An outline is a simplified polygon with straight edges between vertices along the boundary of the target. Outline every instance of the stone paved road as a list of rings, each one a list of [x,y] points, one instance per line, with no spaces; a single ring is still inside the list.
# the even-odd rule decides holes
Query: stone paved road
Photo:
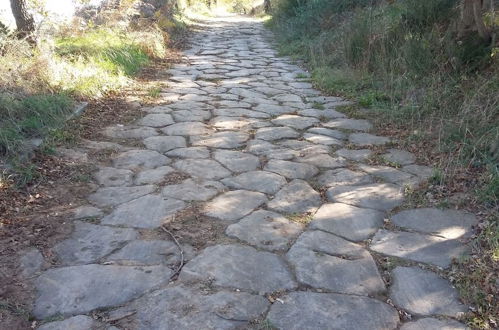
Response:
[[[396,329],[465,328],[455,320],[467,309],[460,303],[455,288],[436,273],[450,265],[451,259],[467,252],[462,240],[469,234],[476,218],[465,213],[432,209],[391,211],[404,202],[403,187],[420,183],[431,175],[431,169],[415,164],[415,157],[407,152],[390,148],[390,138],[373,135],[371,122],[349,118],[335,109],[349,102],[340,98],[323,96],[306,80],[307,73],[286,59],[278,57],[265,37],[268,33],[260,22],[242,16],[210,19],[192,38],[193,48],[185,52],[185,63],[176,65],[170,70],[169,86],[162,95],[164,105],[144,109],[147,115],[131,126],[114,126],[104,130],[102,140],[129,139],[143,146],[133,148],[106,143],[87,142],[86,148],[118,148],[121,152],[94,175],[101,188],[88,197],[89,205],[76,209],[73,235],[53,248],[61,264],[49,269],[40,269],[40,254],[32,250],[22,258],[25,275],[33,279],[38,294],[32,314],[39,320],[60,319],[43,324],[40,329],[222,329],[245,328],[314,329]],[[199,250],[186,244],[182,246],[186,263],[177,280],[169,280],[181,257],[174,241],[152,238],[143,233],[156,230],[175,213],[188,207],[193,202],[202,203],[201,211],[215,221],[225,225],[228,240]],[[400,168],[367,165],[372,146],[386,146],[385,159]],[[183,181],[165,185],[165,176],[183,172]],[[400,265],[388,271],[377,263],[385,257]],[[399,310],[412,315],[412,321],[402,325]]]

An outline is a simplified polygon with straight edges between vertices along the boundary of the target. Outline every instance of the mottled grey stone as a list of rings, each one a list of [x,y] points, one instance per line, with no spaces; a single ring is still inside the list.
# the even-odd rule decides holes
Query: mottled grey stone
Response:
[[[217,116],[210,121],[210,125],[217,128],[217,129],[230,130],[239,130],[247,127],[251,125],[254,121],[254,119],[245,118],[241,117],[231,117]]]
[[[257,111],[254,111],[243,108],[224,108],[222,109],[218,109],[214,110],[214,114],[217,116],[236,117],[257,118],[269,118],[270,116],[269,114]]]
[[[29,277],[33,275],[40,270],[44,263],[44,258],[40,251],[36,248],[32,248],[26,251],[25,251],[23,255],[19,258],[19,263],[21,271],[21,275],[24,277]]]
[[[181,262],[181,258],[179,248],[173,241],[153,240],[136,240],[126,244],[123,248],[107,257],[106,260],[121,264],[122,265],[138,266],[163,264],[171,266]],[[182,247],[184,261],[190,260],[194,255],[194,251],[192,247],[184,244]]]
[[[384,213],[370,209],[364,209],[341,203],[333,203],[321,206],[314,216],[310,224],[310,228],[315,229],[319,229],[340,236],[352,241],[361,241],[365,240],[375,233],[383,224],[384,217]]]
[[[368,149],[361,149],[357,150],[347,149],[340,149],[336,151],[337,155],[353,161],[357,161],[359,162],[367,160],[371,155],[372,151]]]
[[[271,308],[267,318],[271,324],[279,329],[296,330],[337,329],[348,330],[357,330],[362,329],[377,330],[396,329],[398,325],[399,319],[397,310],[387,304],[371,298],[348,295],[327,293],[319,293],[303,291],[299,292],[292,292],[282,297],[283,303],[274,303]]]
[[[237,245],[215,245],[207,248],[200,254],[184,266],[183,270],[180,276],[180,280],[204,280],[211,279],[215,285],[252,291],[262,294],[280,290],[295,289],[296,285],[283,260],[276,255],[271,253],[258,251],[252,247]]]
[[[364,164],[358,164],[358,168],[363,171],[381,179],[387,182],[393,183],[402,184],[402,185],[411,183],[414,178],[414,176],[405,172],[403,172],[392,167],[386,166],[376,166]]]
[[[318,123],[319,121],[318,119],[311,117],[305,117],[294,115],[282,115],[270,121],[273,123],[279,126],[284,126],[291,127],[295,129],[302,130],[312,126]]]
[[[291,128],[287,127],[264,127],[257,130],[255,134],[255,138],[257,139],[269,141],[283,139],[292,138],[296,138],[300,136],[300,133]]]
[[[222,148],[227,149],[238,148],[242,146],[249,138],[248,134],[243,132],[223,131],[221,132],[213,133],[209,135],[195,136],[191,136],[190,140],[193,146],[202,146],[216,148]]]
[[[206,181],[199,179],[188,179],[179,184],[170,185],[163,187],[162,194],[167,197],[174,198],[186,201],[205,201],[210,199],[215,196],[220,192],[224,190],[224,185],[216,181]]]
[[[104,135],[111,138],[122,139],[143,139],[149,137],[158,135],[158,132],[154,128],[150,127],[131,128],[123,126],[113,126],[104,129],[103,132]]]
[[[165,176],[175,171],[172,167],[168,166],[162,166],[153,169],[143,170],[137,174],[135,180],[135,184],[139,185],[146,184],[159,184],[164,180]]]
[[[379,136],[374,135],[367,133],[353,133],[349,135],[349,142],[355,145],[362,147],[371,146],[375,146],[384,145],[390,142],[391,142],[390,138]]]
[[[389,149],[387,153],[381,155],[385,160],[394,163],[401,165],[408,165],[414,163],[416,158],[412,153],[403,150],[393,149]]]
[[[303,134],[304,139],[308,141],[316,144],[320,144],[328,146],[335,145],[339,146],[344,145],[342,141],[336,138],[324,135],[312,133],[307,133]]]
[[[292,149],[298,151],[300,156],[309,155],[313,155],[321,153],[326,153],[327,155],[330,151],[330,147],[325,145],[315,144],[307,141],[299,140],[284,140],[282,141],[278,141],[276,144],[280,146]]]
[[[372,128],[372,124],[369,122],[365,120],[361,120],[345,118],[338,118],[323,124],[324,127],[333,128],[337,128],[353,130],[364,131],[368,131]]]
[[[38,330],[81,330],[98,329],[101,324],[90,317],[85,315],[78,315],[73,317],[72,317],[65,320],[46,323],[39,327]]]
[[[274,116],[292,112],[292,111],[289,107],[285,106],[278,105],[264,104],[260,104],[253,108],[253,109],[261,113]]]
[[[95,193],[91,194],[88,198],[90,202],[100,207],[105,207],[118,205],[138,198],[154,191],[156,187],[152,185],[143,185],[145,186],[123,187],[107,187],[98,189]]]
[[[419,262],[428,263],[444,268],[449,266],[453,258],[458,258],[465,254],[467,250],[465,246],[457,240],[450,240],[434,236],[405,232],[393,232],[381,230],[373,237],[370,248],[375,251],[383,254],[407,259]]]
[[[397,226],[414,230],[421,232],[449,239],[454,239],[464,237],[469,237],[472,233],[472,226],[476,225],[477,221],[476,217],[472,214],[461,211],[449,209],[445,210],[433,208],[421,208],[402,211],[392,216],[391,221]]]
[[[163,127],[169,125],[174,124],[173,117],[169,114],[157,113],[153,113],[147,115],[138,121],[138,124],[142,126],[157,127]]]
[[[190,109],[192,110],[179,110],[172,112],[172,115],[176,122],[183,122],[202,121],[210,119],[212,115],[210,111],[208,110],[194,110]]]
[[[76,208],[72,210],[72,219],[77,220],[82,219],[86,219],[90,218],[99,217],[103,215],[103,212],[99,209],[95,207],[89,205],[85,205]]]
[[[312,165],[282,160],[271,160],[265,165],[264,169],[268,171],[276,173],[291,179],[306,179],[310,178],[314,176],[318,173],[318,168]]]
[[[208,203],[206,204],[204,212],[206,215],[223,220],[232,221],[242,218],[267,201],[266,197],[263,193],[243,190],[236,190],[227,192],[217,197]]]
[[[259,158],[251,154],[237,151],[227,150],[218,150],[213,153],[213,158],[229,169],[234,172],[243,172],[256,170],[260,163]]]
[[[237,223],[231,225],[226,229],[226,234],[237,238],[259,248],[273,251],[276,250],[286,250],[292,240],[300,234],[303,229],[303,225],[296,223],[290,221],[280,214],[263,210],[259,210],[254,212]]]
[[[327,154],[312,154],[299,157],[295,157],[295,161],[312,165],[316,166],[320,168],[336,168],[343,167],[347,165],[347,163],[345,159],[341,157],[332,157]]]
[[[198,158],[202,159],[209,158],[210,156],[210,152],[208,148],[204,147],[190,147],[186,148],[181,148],[172,150],[167,152],[166,155],[170,157],[187,158]]]
[[[150,137],[143,140],[144,145],[149,149],[157,151],[161,153],[165,153],[166,152],[174,149],[186,147],[186,141],[184,137],[180,136],[153,136],[155,137]]]
[[[252,171],[250,172],[246,172],[234,177],[223,179],[222,183],[228,187],[238,189],[242,189],[247,190],[256,191],[273,195],[284,185],[286,184],[286,179],[279,175],[271,172],[261,171]]]
[[[353,171],[348,169],[337,169],[333,170],[329,170],[324,172],[318,176],[317,181],[321,186],[327,187],[331,187],[347,185],[359,185],[368,184],[373,182],[373,178],[365,173]]]
[[[173,166],[179,170],[193,176],[205,179],[212,180],[217,180],[231,175],[231,172],[222,166],[217,162],[213,160],[209,159],[187,159],[185,160],[180,160],[175,162]]]
[[[336,292],[343,293],[365,295],[378,293],[385,290],[384,283],[379,274],[375,263],[369,252],[361,246],[347,241],[339,237],[320,231],[308,231],[301,235],[285,256],[295,270],[298,282],[317,288],[326,289]]]
[[[425,318],[412,322],[405,323],[401,326],[400,330],[464,330],[469,329],[463,324],[454,320],[446,319],[448,320],[441,320],[433,318]]]
[[[94,173],[94,177],[99,185],[106,186],[123,186],[130,185],[132,182],[133,172],[129,170],[125,169],[118,169],[110,167],[101,167],[98,171]]]
[[[53,268],[43,273],[34,281],[38,294],[34,307],[33,314],[36,318],[43,319],[56,314],[71,315],[86,313],[96,309],[120,305],[141,295],[145,292],[158,286],[168,283],[169,277],[172,272],[167,266],[135,267],[97,265],[93,264],[60,268]]]
[[[169,164],[171,161],[169,158],[161,154],[156,151],[150,150],[130,150],[119,155],[112,160],[114,167],[135,170],[144,169],[142,168],[150,169]]]
[[[136,325],[135,329],[140,330],[163,329],[191,329],[228,330],[247,325],[252,321],[258,318],[267,310],[269,303],[264,297],[243,292],[225,291],[208,291],[204,292],[190,287],[182,286],[176,286],[158,290],[141,298],[128,305],[110,313],[112,318],[114,313],[118,317],[132,313],[132,324]]]
[[[175,136],[187,136],[200,135],[209,134],[213,132],[207,125],[201,122],[182,122],[180,123],[174,124],[162,129],[165,134]]]
[[[279,212],[290,214],[301,214],[314,212],[320,206],[321,200],[320,194],[313,189],[306,181],[300,180],[292,180],[290,183],[283,187],[267,205],[269,209]]]
[[[468,310],[459,300],[459,296],[457,290],[446,280],[440,277],[435,273],[415,267],[397,267],[392,272],[393,283],[390,289],[390,297],[395,305],[408,311],[412,314],[421,315],[444,315],[454,317],[458,317]]]
[[[297,112],[299,115],[319,118],[322,120],[323,118],[326,119],[344,118],[347,117],[343,114],[339,112],[332,109],[318,110],[320,109],[304,109],[306,110],[301,110]]]
[[[402,203],[404,198],[402,188],[392,184],[384,184],[377,183],[373,184],[360,186],[342,186],[329,188],[326,193],[328,199],[332,201],[339,202],[356,206],[386,211],[394,208]]]
[[[147,195],[121,205],[116,208],[113,212],[102,219],[102,224],[117,225],[122,225],[127,227],[144,228],[156,228],[162,225],[167,219],[169,217],[185,207],[185,203],[182,201],[174,199],[165,199],[158,195]]]
[[[273,97],[273,99],[274,99],[280,102],[302,102],[302,98],[300,96],[293,94],[281,94]]]
[[[267,141],[261,140],[250,140],[247,145],[247,151],[256,155],[260,156],[264,156],[270,159],[277,159],[288,160],[293,158],[299,154],[299,152],[283,147],[277,146]]]
[[[346,134],[341,131],[337,130],[330,129],[322,127],[314,127],[309,129],[308,128],[307,132],[315,134],[318,134],[327,136],[332,137],[339,140],[343,140],[346,139]]]

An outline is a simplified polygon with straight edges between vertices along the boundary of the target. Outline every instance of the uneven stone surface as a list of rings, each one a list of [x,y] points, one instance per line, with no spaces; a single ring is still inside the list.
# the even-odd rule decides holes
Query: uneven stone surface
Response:
[[[145,186],[123,187],[108,187],[99,189],[88,197],[89,201],[98,206],[103,207],[114,206],[136,199],[140,197],[148,194],[154,191],[156,187],[152,185],[143,185]]]
[[[362,162],[360,161],[365,161],[371,156],[372,152],[371,150],[367,149],[360,149],[356,150],[350,149],[340,149],[336,151],[337,155],[353,161]]]
[[[227,178],[222,180],[222,183],[228,187],[236,189],[242,189],[256,191],[273,195],[284,185],[286,184],[286,179],[279,175],[271,172],[263,171],[249,171],[251,172],[246,172],[234,177]]]
[[[206,205],[204,213],[209,216],[223,220],[232,221],[239,219],[248,214],[268,200],[263,193],[241,190],[234,190],[223,194],[217,197],[208,203]]]
[[[344,118],[338,118],[323,124],[323,126],[330,128],[338,128],[352,130],[363,131],[367,131],[371,129],[372,128],[372,124],[365,120],[361,120]]]
[[[379,136],[374,135],[367,133],[352,133],[349,137],[349,142],[357,146],[364,147],[369,146],[373,146],[384,145],[390,142],[390,138]]]
[[[302,180],[293,180],[287,185],[283,187],[267,205],[269,209],[286,214],[295,214],[312,213],[318,208],[321,202],[320,194],[313,189],[308,183]]]
[[[172,167],[168,166],[162,166],[152,169],[144,170],[138,173],[135,178],[135,184],[139,185],[144,184],[158,184],[162,182],[165,176],[175,171]]]
[[[297,138],[300,134],[292,128],[286,127],[265,127],[257,130],[255,136],[256,139],[264,140],[268,141],[284,139],[289,138]]]
[[[234,172],[243,172],[256,170],[260,163],[259,158],[251,154],[237,151],[227,150],[219,150],[214,153],[213,158],[230,170]]]
[[[215,180],[223,178],[228,176],[232,173],[217,162],[209,159],[188,159],[186,160],[179,160],[172,165],[179,170],[186,173],[196,177],[211,180]]]
[[[148,149],[157,151],[161,153],[164,153],[174,149],[186,147],[186,142],[184,137],[178,136],[156,136],[145,139],[143,142]]]
[[[282,160],[271,160],[265,165],[264,169],[271,172],[274,172],[288,178],[293,179],[306,179],[310,178],[314,176],[318,173],[318,168],[312,165]]]
[[[414,163],[416,159],[414,155],[412,153],[402,150],[394,149],[390,149],[389,148],[388,153],[381,155],[386,161],[400,165],[408,165]]]
[[[150,169],[169,164],[171,160],[165,156],[161,154],[156,151],[150,150],[130,150],[119,155],[113,159],[113,166],[117,168],[121,168],[134,170],[143,169]]]
[[[186,201],[205,201],[210,199],[215,196],[225,188],[224,185],[219,182],[215,181],[205,181],[198,179],[196,180],[192,179],[188,179],[183,182],[179,184],[165,186],[162,191],[163,196],[170,198],[174,198],[179,199]]]
[[[341,186],[328,189],[326,194],[329,200],[366,208],[371,208],[384,211],[392,209],[399,205],[403,202],[403,197],[402,188],[391,184],[369,184],[371,185],[355,186]]]
[[[72,210],[72,219],[76,220],[92,218],[98,217],[102,216],[103,212],[98,208],[88,205],[83,205]]]
[[[209,135],[197,136],[191,136],[191,141],[192,145],[197,146],[203,146],[207,147],[228,149],[237,148],[241,147],[249,138],[248,134],[241,132],[237,132],[225,131],[221,132],[213,133]]]
[[[430,329],[449,330],[464,330],[469,329],[465,325],[454,320],[441,320],[433,318],[424,318],[413,322],[409,322],[402,325],[400,329],[403,330],[426,330]]]
[[[138,124],[142,126],[159,127],[163,127],[169,125],[174,124],[173,117],[169,114],[149,114],[144,117],[138,121]]]
[[[420,315],[444,315],[454,317],[462,315],[467,309],[463,304],[459,302],[457,291],[447,280],[441,278],[433,272],[426,271],[415,267],[397,267],[392,271],[393,280],[393,284],[390,290],[390,297],[396,306],[406,309],[406,310],[413,314]]]
[[[102,325],[91,317],[84,315],[78,315],[73,317],[72,317],[62,321],[57,321],[51,322],[44,324],[37,329],[42,330],[65,330],[69,329],[74,330],[86,330],[90,329],[97,328]]]
[[[119,169],[108,167],[101,167],[98,172],[94,173],[94,177],[98,183],[103,186],[121,186],[130,185],[132,182],[133,172],[129,170],[123,169]]]
[[[212,279],[213,283],[219,286],[247,290],[263,294],[279,290],[294,289],[296,285],[283,260],[276,255],[268,252],[262,252],[250,247],[238,245],[218,245],[207,248],[200,254],[185,266],[181,274],[181,280],[203,280]]]
[[[271,324],[279,329],[302,330],[329,329],[342,329],[349,330],[368,329],[377,330],[394,329],[398,326],[399,319],[397,311],[389,305],[374,299],[349,295],[325,293],[305,292],[292,292],[282,297],[283,303],[277,303],[273,304],[267,317]]]
[[[374,181],[372,177],[362,172],[354,171],[347,169],[338,169],[334,170],[329,170],[324,172],[318,176],[317,181],[321,186],[328,187],[342,186],[347,185],[351,186],[356,185],[360,185],[372,183]]]

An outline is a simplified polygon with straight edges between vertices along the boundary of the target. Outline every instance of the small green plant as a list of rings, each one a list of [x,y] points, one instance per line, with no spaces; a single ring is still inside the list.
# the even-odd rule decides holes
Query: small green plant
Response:
[[[147,96],[151,98],[155,99],[159,98],[162,90],[160,86],[155,86],[150,88],[149,88],[147,92]]]
[[[312,106],[314,109],[323,110],[325,109],[325,107],[322,103],[316,102],[315,101],[312,105]]]

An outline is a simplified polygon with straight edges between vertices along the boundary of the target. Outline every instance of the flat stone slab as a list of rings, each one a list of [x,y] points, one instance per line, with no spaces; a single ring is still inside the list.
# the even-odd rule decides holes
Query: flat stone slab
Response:
[[[209,180],[216,180],[230,176],[231,172],[215,161],[210,159],[188,159],[184,160],[178,160],[172,165],[179,170],[193,176]]]
[[[397,226],[414,230],[423,233],[425,233],[449,239],[455,239],[463,237],[469,237],[472,233],[472,227],[477,224],[477,220],[474,215],[466,212],[456,210],[448,209],[445,210],[433,208],[421,208],[402,211],[392,216],[391,221]]]
[[[143,140],[144,145],[149,149],[157,151],[161,153],[164,153],[174,149],[186,147],[186,141],[184,137],[180,136],[153,136],[155,137],[150,137]]]
[[[307,130],[308,133],[318,134],[320,135],[332,137],[339,140],[343,140],[346,139],[346,134],[341,131],[337,130],[330,129],[322,127],[314,127]]]
[[[294,140],[290,139],[292,140],[288,140],[278,141],[276,144],[282,147],[289,148],[299,152],[299,156],[312,155],[323,153],[327,155],[330,151],[330,147],[323,145],[315,144],[307,141],[301,140]]]
[[[194,159],[197,158],[202,159],[209,158],[210,156],[210,152],[208,148],[204,147],[188,147],[186,148],[181,148],[172,150],[167,152],[166,155],[170,157],[185,158],[183,159],[190,158]]]
[[[349,186],[369,184],[374,182],[373,178],[369,175],[365,173],[361,172],[354,171],[347,169],[337,169],[333,170],[329,170],[324,172],[318,176],[317,181],[321,186],[326,187],[344,186],[347,185]]]
[[[54,246],[53,250],[63,264],[81,264],[95,262],[119,248],[129,241],[136,239],[138,234],[135,230],[126,228],[117,228],[92,224],[78,221],[74,224],[74,230],[70,238],[63,241]]]
[[[122,126],[114,126],[106,128],[101,132],[106,136],[111,138],[122,139],[143,139],[149,137],[158,135],[158,132],[154,128],[150,127],[145,127],[133,128]]]
[[[88,205],[83,205],[72,210],[72,219],[75,220],[92,218],[99,217],[103,215],[103,212],[98,208]]]
[[[249,138],[248,134],[243,132],[225,131],[214,133],[209,135],[195,136],[191,136],[190,140],[193,146],[203,146],[207,147],[228,149],[237,148],[241,147]]]
[[[91,194],[88,198],[90,202],[100,207],[104,207],[115,206],[138,198],[145,195],[149,194],[157,188],[153,185],[143,185],[145,186],[121,187],[107,187],[98,189],[95,193]]]
[[[257,130],[255,134],[255,139],[270,141],[283,139],[296,138],[300,136],[300,133],[291,128],[287,127],[264,127]]]
[[[183,122],[202,121],[210,119],[212,115],[210,111],[206,110],[194,110],[190,109],[192,110],[180,110],[172,112],[172,115],[176,122]]]
[[[161,131],[168,135],[177,136],[187,136],[200,135],[209,134],[214,131],[207,125],[201,122],[182,122],[174,124],[162,129]]]
[[[282,188],[287,182],[285,178],[277,174],[271,172],[263,171],[249,171],[241,174],[235,177],[226,178],[222,180],[222,183],[228,187],[236,189],[241,189],[255,191],[273,195]]]
[[[38,295],[34,306],[33,315],[40,320],[57,314],[66,315],[73,315],[87,313],[98,308],[103,308],[120,305],[141,295],[145,292],[158,286],[168,283],[169,277],[172,272],[168,267],[162,266],[138,267],[91,265],[72,266],[61,268],[53,268],[41,274],[34,282]]]
[[[347,239],[353,241],[363,241],[375,234],[378,229],[383,225],[384,217],[384,213],[376,210],[359,208],[354,206],[340,203],[334,203],[321,206],[314,216],[309,225],[310,229],[317,229],[325,231]]]
[[[175,199],[166,199],[159,195],[147,195],[121,205],[114,209],[112,213],[103,218],[101,223],[111,225],[119,225],[136,228],[156,228],[162,225],[167,219],[186,206],[185,202]]]
[[[135,178],[135,184],[139,185],[144,184],[160,184],[168,174],[175,172],[173,168],[169,166],[163,166],[151,169],[144,170],[138,173]]]
[[[169,158],[161,154],[156,151],[150,150],[130,150],[119,155],[112,160],[113,166],[117,168],[121,168],[133,170],[150,169],[169,164],[171,161]]]
[[[368,131],[372,129],[372,124],[369,122],[365,120],[361,120],[344,118],[338,118],[323,124],[324,127],[340,129],[344,129],[362,131]]]
[[[381,155],[386,161],[401,165],[407,165],[412,164],[415,162],[416,158],[412,153],[402,150],[394,149],[389,149],[387,153]]]
[[[426,330],[430,329],[449,330],[464,330],[469,329],[463,324],[454,320],[441,320],[434,318],[425,318],[412,322],[405,323],[401,326],[400,330]]]
[[[181,262],[181,258],[179,248],[173,241],[155,240],[137,240],[130,242],[121,249],[105,259],[122,265],[137,266],[157,265],[161,264],[165,265],[174,266]],[[182,248],[184,256],[184,261],[190,260],[194,255],[194,251],[192,247],[188,245],[182,245]]]
[[[380,276],[375,263],[369,252],[361,246],[347,241],[339,237],[320,231],[308,231],[301,235],[286,255],[287,259],[294,268],[298,282],[317,288],[325,289],[340,293],[366,295],[378,293],[385,290],[384,283]]]
[[[282,290],[295,289],[296,285],[283,260],[275,254],[259,251],[251,247],[239,245],[215,245],[207,248],[195,258],[185,265],[180,276],[181,280],[203,280],[211,279],[215,285],[251,291],[262,294]]]
[[[130,185],[133,181],[133,172],[129,170],[125,169],[118,169],[110,167],[101,167],[95,174],[94,172],[94,177],[99,185],[106,186],[123,186]]]
[[[280,214],[263,210],[258,210],[234,224],[227,227],[226,234],[229,236],[235,237],[258,248],[272,251],[279,250],[287,250],[291,241],[299,235],[303,229],[303,225],[290,221]]]
[[[327,154],[324,154],[313,154],[307,155],[300,157],[296,157],[294,160],[298,162],[306,163],[321,168],[336,168],[343,167],[347,165],[346,159],[339,157],[332,157]]]
[[[300,130],[305,129],[319,123],[318,119],[311,117],[307,117],[295,115],[291,115],[287,114],[288,115],[282,115],[270,121],[279,126],[285,126]]]
[[[370,146],[375,146],[384,145],[392,141],[391,140],[391,139],[386,137],[378,136],[367,133],[353,133],[349,135],[349,142],[357,146],[363,147]]]
[[[243,190],[233,190],[225,193],[217,197],[208,203],[206,204],[204,212],[206,215],[226,221],[235,221],[245,216],[267,201],[266,197],[263,193]]]
[[[328,189],[326,193],[328,199],[332,201],[343,203],[365,208],[370,208],[384,211],[392,209],[402,204],[404,198],[402,188],[392,184],[384,184],[376,183],[374,184],[359,186],[341,186]]]
[[[389,166],[377,166],[362,164],[358,164],[358,168],[363,171],[379,178],[380,178],[386,182],[401,184],[410,184],[413,179],[414,181],[414,176],[412,175]]]
[[[39,327],[38,330],[78,330],[99,329],[99,327],[105,328],[101,323],[88,316],[84,315],[78,315],[73,317],[72,317],[65,320],[46,323]]]
[[[448,281],[429,271],[423,270],[417,267],[396,267],[392,272],[393,283],[390,289],[390,297],[395,305],[408,311],[412,314],[419,315],[443,315],[453,317],[458,317],[468,310],[459,300],[459,296],[457,291]]]
[[[219,182],[215,181],[206,181],[199,179],[188,179],[179,184],[165,186],[162,191],[163,196],[171,198],[174,198],[186,201],[205,201],[210,199],[225,189],[224,185]]]
[[[174,124],[174,120],[170,114],[165,114],[153,113],[147,115],[139,120],[138,124],[142,126],[157,127],[162,127]]]
[[[352,149],[340,149],[336,151],[337,155],[353,161],[357,161],[360,162],[365,161],[371,156],[372,152],[371,150],[367,149],[360,149],[356,150]]]
[[[315,212],[321,203],[321,195],[313,189],[306,181],[300,180],[292,180],[290,183],[283,187],[267,205],[269,209],[287,214],[299,214]]]
[[[222,329],[227,330],[245,326],[265,313],[269,304],[268,300],[264,297],[242,292],[227,291],[205,292],[184,286],[177,286],[159,290],[140,298],[129,305],[112,312],[110,317],[132,314],[131,319],[137,330],[163,329]]]
[[[373,237],[370,248],[374,251],[387,255],[403,258],[419,262],[427,263],[446,268],[450,265],[453,258],[458,258],[465,254],[467,250],[465,246],[457,240],[450,240],[434,236],[405,232],[394,232],[381,230]]]
[[[279,329],[298,330],[334,329],[351,330],[367,329],[376,330],[396,329],[399,321],[398,312],[392,307],[380,301],[371,298],[339,294],[326,293],[302,292],[292,292],[282,297],[283,303],[274,303],[271,308],[267,316],[267,320],[275,327]]]
[[[280,160],[271,160],[265,165],[264,170],[276,173],[288,178],[293,179],[308,179],[316,175],[318,171],[317,167],[309,164],[299,163],[290,161]]]
[[[261,140],[250,140],[247,144],[247,151],[253,154],[260,156],[265,156],[266,158],[273,159],[289,160],[299,155],[299,152],[292,150],[288,148],[275,145],[267,141]]]
[[[223,165],[230,170],[234,172],[240,172],[253,171],[257,169],[260,165],[259,158],[251,154],[243,152],[230,150],[216,150],[213,155],[214,159],[221,163]]]

